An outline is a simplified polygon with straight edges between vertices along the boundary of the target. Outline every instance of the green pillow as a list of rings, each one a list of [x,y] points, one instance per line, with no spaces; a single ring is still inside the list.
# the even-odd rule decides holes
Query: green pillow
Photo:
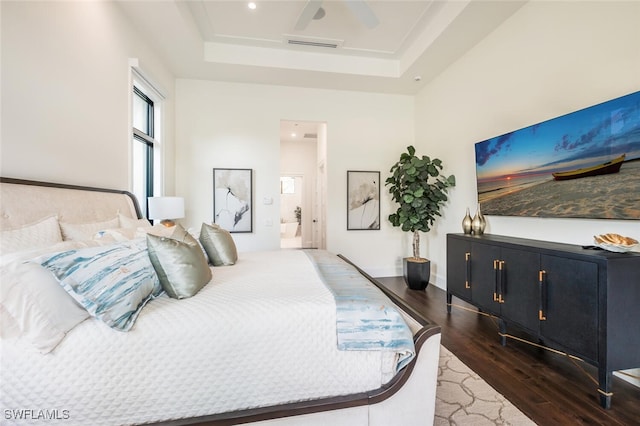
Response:
[[[234,265],[238,258],[237,250],[233,238],[229,232],[215,224],[210,225],[203,222],[199,239],[207,254],[211,263],[215,266],[223,266]]]
[[[196,239],[180,226],[176,224],[176,228],[170,238],[147,234],[147,243],[150,260],[158,276],[161,285],[170,297],[180,299],[187,298],[193,296],[211,280],[212,275],[207,260]]]

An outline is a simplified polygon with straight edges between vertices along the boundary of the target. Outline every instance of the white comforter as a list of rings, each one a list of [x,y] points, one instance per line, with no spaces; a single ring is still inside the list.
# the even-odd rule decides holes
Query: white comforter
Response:
[[[116,332],[94,318],[77,325],[50,354],[44,355],[24,351],[9,341],[2,341],[0,364],[1,402],[5,420],[9,409],[12,420],[23,411],[25,417],[54,416],[64,419],[64,424],[128,424],[198,416],[294,401],[354,393],[378,388],[393,377],[396,359],[394,352],[356,351],[338,351],[336,344],[336,307],[331,293],[319,279],[308,257],[301,251],[244,252],[235,266],[213,268],[213,280],[195,296],[189,299],[177,300],[163,296],[148,303],[130,332]],[[42,424],[41,418],[20,423]]]

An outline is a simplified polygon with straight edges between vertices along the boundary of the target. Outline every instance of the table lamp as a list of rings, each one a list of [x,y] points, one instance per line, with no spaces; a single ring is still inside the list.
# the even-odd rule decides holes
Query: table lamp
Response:
[[[160,220],[160,223],[165,226],[170,227],[175,225],[174,219],[184,218],[184,198],[180,197],[148,197],[148,203],[149,219],[156,220]]]

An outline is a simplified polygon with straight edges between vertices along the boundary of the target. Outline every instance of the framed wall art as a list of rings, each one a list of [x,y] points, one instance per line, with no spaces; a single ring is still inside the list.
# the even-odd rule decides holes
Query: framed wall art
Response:
[[[252,169],[235,169],[213,168],[213,185],[214,189],[213,200],[214,222],[223,228],[233,233],[252,232],[252,218],[253,214],[252,197]]]
[[[640,92],[636,92],[492,138],[475,144],[476,171],[478,200],[485,215],[640,220],[640,135]]]
[[[380,230],[380,171],[347,171],[347,230]]]

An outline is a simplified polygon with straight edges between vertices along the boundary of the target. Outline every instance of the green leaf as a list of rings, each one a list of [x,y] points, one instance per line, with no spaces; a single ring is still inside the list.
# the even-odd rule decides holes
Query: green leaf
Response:
[[[447,179],[447,182],[449,186],[455,186],[456,182],[455,177],[454,175],[450,175]]]
[[[414,146],[408,146],[406,152],[401,153],[400,158],[390,169],[390,176],[385,181],[394,202],[398,203],[398,208],[395,213],[389,215],[389,221],[394,226],[399,226],[405,232],[410,231],[414,232],[419,231],[428,232],[434,223],[435,219],[441,215],[440,210],[441,206],[447,199],[447,188],[455,185],[455,179],[453,175],[446,177],[439,172],[442,168],[442,161],[436,158],[432,159],[424,155],[420,157],[416,156]]]

